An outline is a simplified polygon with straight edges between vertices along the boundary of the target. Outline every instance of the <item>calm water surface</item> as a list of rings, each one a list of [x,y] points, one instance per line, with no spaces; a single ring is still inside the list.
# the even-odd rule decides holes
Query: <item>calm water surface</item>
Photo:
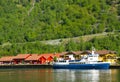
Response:
[[[50,69],[5,69],[1,69],[0,72],[0,82],[120,82],[120,69],[116,69],[102,70],[74,70],[62,69],[58,70]]]

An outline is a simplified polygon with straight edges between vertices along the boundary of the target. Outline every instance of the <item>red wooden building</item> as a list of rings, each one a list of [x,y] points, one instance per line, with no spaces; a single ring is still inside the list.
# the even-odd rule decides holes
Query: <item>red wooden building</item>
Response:
[[[16,56],[8,56],[0,58],[0,64],[48,64],[52,62],[53,62],[55,57],[58,58],[59,58],[60,55],[58,54],[38,54],[40,55],[36,54],[19,54]]]
[[[14,64],[20,64],[24,63],[25,59],[26,59],[32,55],[30,54],[19,54],[13,58]]]
[[[48,64],[54,61],[54,57],[57,57],[58,59],[59,55],[60,54],[54,54],[50,53],[52,54],[41,54],[41,56],[45,57],[46,61],[45,60],[46,64]]]
[[[31,56],[25,59],[25,62],[29,64],[45,64],[46,59],[44,59],[46,58],[42,56],[37,54],[32,54]]]
[[[0,60],[0,64],[13,64],[14,60],[13,62],[13,58],[16,56],[3,56],[5,57],[1,57]]]

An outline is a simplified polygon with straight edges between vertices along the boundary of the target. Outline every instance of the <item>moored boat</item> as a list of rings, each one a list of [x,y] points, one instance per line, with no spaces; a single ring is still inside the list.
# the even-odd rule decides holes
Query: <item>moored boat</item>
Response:
[[[109,69],[110,63],[108,62],[103,62],[98,60],[99,54],[97,54],[95,53],[95,49],[93,49],[91,54],[87,54],[89,55],[83,57],[79,60],[76,60],[72,57],[70,58],[74,60],[56,60],[58,61],[53,63],[53,68],[56,69]]]

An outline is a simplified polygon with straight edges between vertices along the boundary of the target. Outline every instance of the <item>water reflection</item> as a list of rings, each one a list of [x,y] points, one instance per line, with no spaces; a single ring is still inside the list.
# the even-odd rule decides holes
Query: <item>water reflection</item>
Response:
[[[120,82],[120,78],[119,80],[120,74],[120,70],[118,69],[102,70],[77,70],[61,69],[56,69],[58,70],[50,69],[18,69],[20,70],[16,69],[12,69],[10,70],[2,69],[4,70],[0,70],[0,82]]]
[[[54,70],[56,77],[58,81],[59,82],[65,81],[68,82],[68,81],[71,82],[99,82],[101,81],[106,82],[104,81],[109,82],[111,81],[111,70],[68,70],[64,69],[66,70],[62,69],[60,70]]]
[[[0,70],[0,82],[53,82],[53,72],[52,71],[54,70],[50,69],[12,69],[8,70],[4,69],[6,70]]]

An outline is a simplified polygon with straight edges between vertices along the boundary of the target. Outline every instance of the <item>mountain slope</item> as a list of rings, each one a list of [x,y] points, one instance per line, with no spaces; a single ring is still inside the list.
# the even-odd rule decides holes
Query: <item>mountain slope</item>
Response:
[[[20,53],[38,53],[57,52],[66,51],[77,50],[81,50],[90,49],[90,45],[91,47],[93,45],[99,49],[110,49],[114,50],[119,51],[120,47],[118,41],[119,43],[120,38],[118,37],[120,28],[120,1],[118,0],[0,0],[0,46],[0,54],[5,55],[15,54]],[[107,33],[109,32],[118,32],[117,34],[108,36],[105,38],[98,39],[94,38],[87,42],[80,40],[77,42],[71,41],[67,43],[62,39],[67,38],[72,38],[80,36],[84,36],[89,35],[102,33],[101,34]],[[53,39],[60,39],[61,42],[65,42],[65,44],[55,45],[45,45],[39,41],[51,40],[55,40]],[[109,43],[110,44],[106,45],[105,41],[108,41]],[[46,43],[48,42],[43,42]]]
[[[1,22],[0,29],[0,42],[1,44],[5,42],[13,42],[11,43],[17,42],[21,42],[34,41],[39,40],[37,41],[46,40],[74,37],[80,36],[105,32],[109,32],[120,29],[119,16],[119,11],[120,7],[119,5],[119,1],[115,0],[67,0],[19,0],[14,0],[8,1],[10,0],[3,0],[5,1],[0,1],[0,24]]]

